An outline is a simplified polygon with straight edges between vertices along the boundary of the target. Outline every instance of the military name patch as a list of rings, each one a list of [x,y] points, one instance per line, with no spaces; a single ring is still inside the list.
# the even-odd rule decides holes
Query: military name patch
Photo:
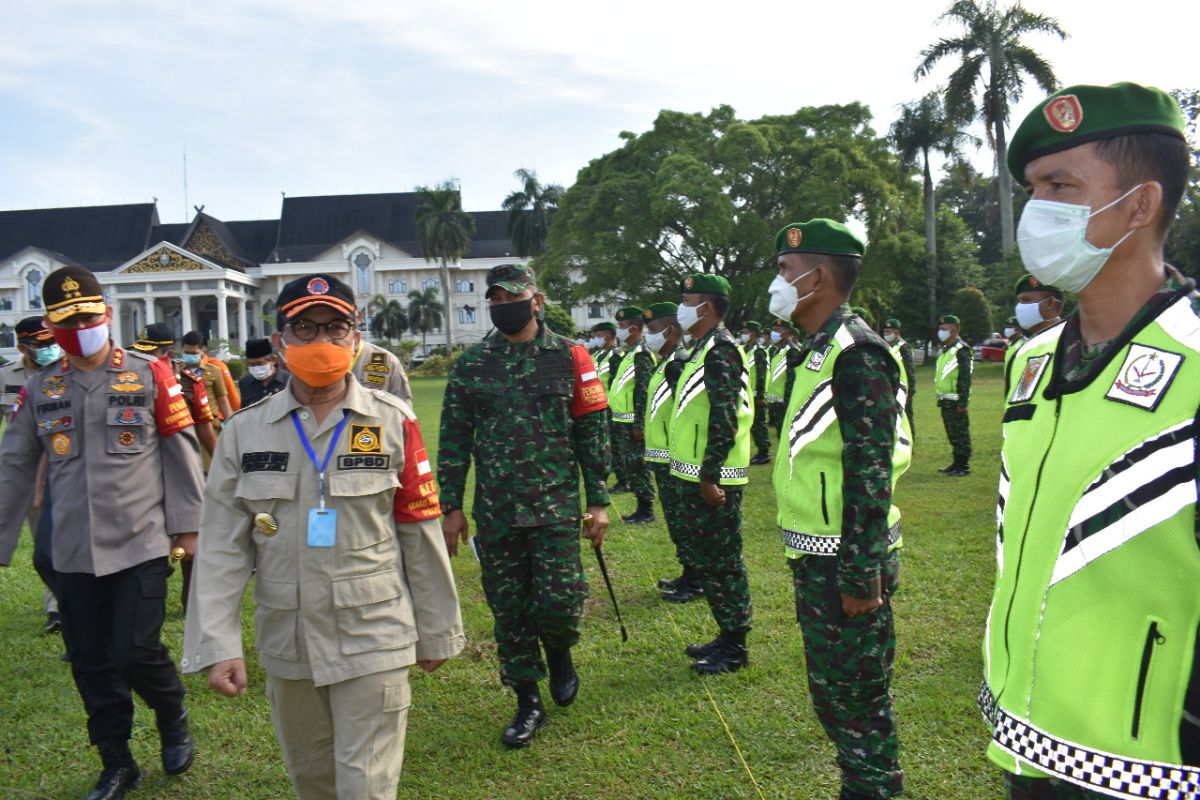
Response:
[[[1105,396],[1109,399],[1153,411],[1167,391],[1183,359],[1182,355],[1138,344],[1133,344],[1112,385]]]
[[[355,470],[366,469],[385,470],[390,468],[390,455],[339,455],[337,462],[338,470]]]
[[[241,469],[242,473],[257,472],[285,472],[287,468],[290,454],[287,452],[268,451],[248,452],[242,454]]]
[[[1047,353],[1030,358],[1027,362],[1020,378],[1017,382],[1009,399],[1009,403],[1020,403],[1030,401],[1035,393],[1041,378],[1051,358],[1051,354]]]
[[[382,452],[381,431],[382,426],[374,425],[351,425],[351,435],[349,443],[349,452],[353,454],[370,454]]]
[[[58,411],[68,410],[72,408],[70,400],[58,400],[58,401],[42,403],[36,405],[35,410],[37,415],[41,415]]]
[[[365,377],[366,384],[369,386],[384,386],[386,383],[386,376],[376,373],[369,372]]]
[[[820,371],[826,358],[832,349],[832,345],[828,345],[823,350],[812,352],[806,364],[806,368],[813,371]]]
[[[129,396],[115,395],[108,395],[108,407],[145,407],[147,404],[147,399],[145,395],[133,395]]]
[[[70,453],[71,447],[71,438],[64,434],[58,433],[53,436],[51,440],[51,447],[54,453],[59,456],[64,456]]]

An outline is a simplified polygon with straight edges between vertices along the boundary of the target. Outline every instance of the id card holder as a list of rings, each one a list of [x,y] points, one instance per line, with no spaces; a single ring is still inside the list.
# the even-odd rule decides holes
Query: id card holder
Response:
[[[336,509],[330,508],[314,508],[309,510],[308,517],[307,544],[311,547],[334,547],[336,540]]]

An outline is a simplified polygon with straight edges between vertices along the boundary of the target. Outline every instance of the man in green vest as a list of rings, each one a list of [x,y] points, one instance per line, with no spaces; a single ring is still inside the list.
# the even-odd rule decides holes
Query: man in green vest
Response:
[[[644,460],[655,478],[666,524],[682,570],[680,577],[658,580],[658,586],[665,601],[682,603],[703,597],[703,589],[693,567],[682,533],[684,522],[683,512],[669,470],[670,458],[669,434],[678,380],[688,360],[688,351],[681,345],[682,333],[676,317],[677,303],[659,302],[650,305],[643,314],[646,321],[645,346],[659,358],[647,389],[648,399],[644,413],[645,449]]]
[[[780,433],[785,409],[785,390],[788,373],[788,355],[791,348],[792,334],[789,323],[778,319],[773,323],[770,333],[773,350],[768,366],[766,386],[766,399],[768,410],[770,427],[775,430],[777,435]]]
[[[911,445],[904,414],[905,377],[899,356],[846,304],[860,272],[865,243],[845,225],[825,218],[787,225],[776,236],[778,274],[770,288],[772,313],[794,322],[809,335],[804,362],[797,372],[786,415],[784,437],[775,460],[774,485],[785,552],[792,568],[798,621],[802,628],[810,694],[820,722],[835,745],[842,776],[840,800],[887,798],[901,795],[903,781],[890,687],[896,649],[891,602],[899,581],[900,513],[893,503],[894,484],[910,463]]]
[[[592,330],[596,349],[593,355],[598,377],[606,392],[610,393],[613,377],[624,355],[617,343],[617,325],[611,322],[603,322],[593,325]],[[612,470],[616,478],[616,483],[608,490],[610,494],[629,492],[629,487],[624,464],[614,448],[612,463]],[[617,434],[609,408],[609,425],[610,441],[614,441]]]
[[[751,431],[752,439],[757,452],[750,460],[751,465],[770,464],[770,440],[767,416],[766,389],[771,354],[763,342],[762,325],[756,321],[749,321],[744,324],[738,340],[747,355],[750,387],[754,397],[754,419]]]
[[[1016,234],[1023,264],[1033,277],[1077,296],[1078,313],[1027,341],[1013,359],[1012,387],[1006,397],[998,506],[997,579],[984,640],[985,680],[978,701],[994,732],[987,756],[1004,771],[1008,798],[1200,798],[1200,510],[1196,499],[1200,474],[1200,297],[1193,282],[1164,262],[1164,245],[1189,176],[1189,152],[1179,105],[1161,90],[1125,84],[1067,87],[1039,103],[1014,133],[1006,165],[1030,195]]]
[[[625,351],[610,381],[609,402],[613,423],[616,457],[623,465],[627,481],[637,500],[637,507],[634,513],[621,517],[628,524],[643,524],[654,521],[653,505],[654,491],[644,460],[644,424],[648,385],[656,363],[656,355],[643,344],[643,309],[629,305],[617,311],[618,331]]]
[[[908,389],[905,406],[905,412],[908,419],[910,431],[915,438],[915,426],[913,412],[913,400],[916,385],[915,362],[912,347],[901,335],[901,325],[899,320],[895,318],[890,318],[884,322],[883,337],[892,351],[898,355],[903,366],[906,384]]]
[[[1005,369],[1006,389],[1012,385],[1011,365],[1019,349],[1027,340],[1062,322],[1061,315],[1064,304],[1063,291],[1054,286],[1044,284],[1032,275],[1025,274],[1016,282],[1015,289],[1017,303],[1014,310],[1016,315],[1009,320],[1017,324],[1019,338],[1015,345],[1010,339],[1010,345],[1005,354]]]
[[[972,349],[959,338],[960,318],[950,313],[939,318],[938,338],[942,345],[935,367],[935,392],[944,425],[953,454],[953,462],[938,471],[958,478],[969,474],[969,460],[972,452],[969,426],[968,407],[973,367]]]
[[[736,671],[748,664],[746,641],[752,619],[748,577],[742,556],[741,515],[743,488],[748,481],[753,407],[745,353],[722,322],[729,306],[729,282],[721,276],[701,273],[685,277],[676,318],[682,330],[692,335],[695,344],[679,379],[669,433],[670,469],[684,524],[681,534],[719,630],[717,638],[705,644],[689,644],[684,651],[694,659],[691,667],[702,675]]]

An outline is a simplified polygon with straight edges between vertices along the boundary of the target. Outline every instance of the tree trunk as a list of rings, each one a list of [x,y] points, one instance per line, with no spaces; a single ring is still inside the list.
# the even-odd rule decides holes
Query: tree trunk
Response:
[[[995,134],[999,203],[1002,251],[1004,255],[1010,254],[1014,247],[1013,193],[1011,177],[1007,164],[1007,146],[1002,115],[995,126]]]
[[[448,260],[443,252],[442,257],[440,274],[443,292],[443,302],[447,349],[446,353],[448,357],[453,352],[453,338],[452,315],[449,272],[448,267]]]
[[[924,186],[925,246],[927,277],[928,282],[929,324],[926,341],[931,342],[929,336],[937,326],[937,289],[938,275],[936,253],[936,214],[935,191],[930,172],[928,152],[924,152]]]

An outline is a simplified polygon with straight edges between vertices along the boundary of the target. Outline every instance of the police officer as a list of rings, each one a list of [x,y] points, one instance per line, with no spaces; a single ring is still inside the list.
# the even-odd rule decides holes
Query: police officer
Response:
[[[410,382],[401,362],[393,353],[370,342],[360,341],[354,360],[352,372],[358,381],[368,388],[379,389],[390,393],[411,404],[412,398]]]
[[[969,461],[971,454],[971,441],[969,425],[968,408],[973,368],[972,350],[959,337],[960,320],[956,315],[947,314],[939,318],[938,338],[942,345],[939,355],[936,361],[934,378],[938,404],[948,439],[953,452],[953,461],[948,467],[940,468],[939,472],[957,477],[969,474]]]
[[[245,350],[247,373],[238,380],[238,388],[244,405],[249,406],[286,388],[290,374],[280,368],[279,360],[274,352],[270,339],[247,339]]]
[[[810,692],[817,715],[837,750],[842,776],[840,800],[863,800],[899,796],[903,788],[890,686],[896,648],[890,597],[897,589],[899,575],[900,515],[892,500],[894,485],[909,464],[911,448],[904,412],[905,379],[901,360],[846,303],[859,275],[865,243],[844,225],[824,218],[785,226],[776,236],[779,272],[770,288],[772,313],[795,322],[809,334],[806,360],[798,372],[786,414],[785,443],[779,448],[774,476],[778,523],[793,574],[797,613],[803,634]]]
[[[580,684],[569,652],[579,639],[579,623],[587,588],[579,550],[581,477],[587,512],[593,515],[584,535],[599,548],[608,524],[606,480],[610,458],[606,395],[587,350],[552,332],[538,317],[546,302],[528,266],[521,264],[503,264],[489,270],[486,278],[490,317],[497,331],[461,354],[451,370],[443,400],[438,462],[445,539],[452,554],[469,538],[463,505],[467,472],[474,457],[476,482],[472,515],[479,529],[475,540],[485,594],[494,617],[501,680],[517,694],[518,710],[500,740],[510,748],[525,747],[547,720],[538,685],[549,666],[551,698],[561,707],[573,702]]]
[[[754,396],[754,419],[751,430],[752,440],[756,449],[756,455],[749,460],[752,465],[770,464],[770,441],[766,392],[770,372],[771,352],[763,342],[762,325],[756,321],[747,321],[738,339],[747,356],[749,383]]]
[[[644,424],[649,384],[657,361],[657,355],[643,344],[643,308],[628,306],[617,311],[618,334],[623,344],[624,354],[611,378],[611,385],[608,393],[612,425],[614,459],[623,464],[626,479],[637,500],[637,509],[632,513],[621,518],[628,524],[643,524],[654,521],[653,507],[654,489],[644,460],[645,444]]]
[[[193,552],[200,514],[202,481],[199,451],[190,416],[169,368],[160,362],[114,346],[109,337],[111,314],[95,276],[82,267],[68,266],[47,275],[42,290],[47,319],[56,341],[68,354],[59,367],[40,371],[24,387],[30,402],[15,417],[0,447],[0,508],[18,508],[26,499],[41,453],[48,453],[53,515],[53,562],[58,575],[60,610],[73,675],[88,714],[89,739],[98,747],[104,767],[91,800],[120,798],[142,777],[129,748],[134,709],[130,690],[137,692],[156,714],[164,772],[176,775],[191,766],[195,750],[184,705],[184,691],[174,664],[160,638],[172,537],[187,555]],[[0,516],[0,564],[9,564],[22,520],[16,515]]]
[[[1038,104],[1016,129],[1008,156],[1009,169],[1030,195],[1019,222],[1017,238],[1024,266],[1033,277],[1077,296],[1079,313],[1031,338],[1015,356],[1004,416],[999,509],[997,583],[986,629],[984,682],[979,704],[994,728],[988,758],[1003,770],[1009,798],[1200,797],[1200,574],[1197,482],[1200,477],[1200,429],[1196,425],[1200,378],[1200,297],[1193,282],[1164,262],[1164,244],[1189,176],[1189,150],[1178,103],[1161,90],[1126,84],[1066,87]]]
[[[598,377],[606,393],[611,391],[613,379],[625,352],[617,345],[616,335],[617,327],[613,322],[601,322],[592,326],[594,350],[593,357]],[[624,493],[630,490],[624,465],[614,449],[612,464],[612,470],[617,482],[609,489],[609,493]],[[610,440],[615,442],[617,435],[611,417],[611,409],[607,412],[610,418],[609,427]]]
[[[915,428],[913,406],[916,383],[915,361],[912,346],[902,337],[900,321],[894,317],[885,321],[882,334],[890,349],[900,358],[904,371],[905,384],[907,389],[905,409],[911,435],[915,438]]]
[[[682,330],[692,335],[695,344],[679,379],[670,429],[670,471],[683,522],[681,536],[719,630],[717,638],[705,644],[688,644],[684,651],[694,659],[691,667],[701,675],[735,671],[748,665],[746,638],[751,627],[752,613],[747,571],[742,556],[741,511],[743,488],[748,481],[751,440],[750,433],[754,412],[745,353],[722,322],[729,305],[729,282],[722,276],[702,273],[686,276],[681,287],[682,297],[676,316]]]
[[[670,453],[669,437],[676,387],[688,357],[688,351],[681,345],[682,333],[676,317],[677,304],[672,302],[652,303],[645,311],[646,326],[645,343],[659,359],[648,385],[648,402],[644,411],[645,461],[655,478],[666,524],[682,570],[680,577],[659,580],[658,585],[663,599],[672,602],[683,603],[703,597],[703,590],[682,536],[684,522],[682,509],[674,491],[675,483],[669,476]]]
[[[224,428],[208,479],[191,606],[185,629],[185,671],[208,669],[209,687],[230,698],[246,691],[239,604],[251,574],[255,570],[256,647],[265,672],[273,725],[294,790],[299,798],[395,798],[402,763],[407,713],[410,704],[409,667],[415,663],[429,673],[463,648],[464,639],[452,572],[435,518],[398,526],[393,519],[394,493],[420,494],[416,484],[398,488],[418,430],[410,406],[389,394],[365,388],[349,374],[356,343],[354,294],[336,277],[318,273],[291,281],[280,290],[274,344],[285,353],[293,376],[288,389],[234,415]]]

